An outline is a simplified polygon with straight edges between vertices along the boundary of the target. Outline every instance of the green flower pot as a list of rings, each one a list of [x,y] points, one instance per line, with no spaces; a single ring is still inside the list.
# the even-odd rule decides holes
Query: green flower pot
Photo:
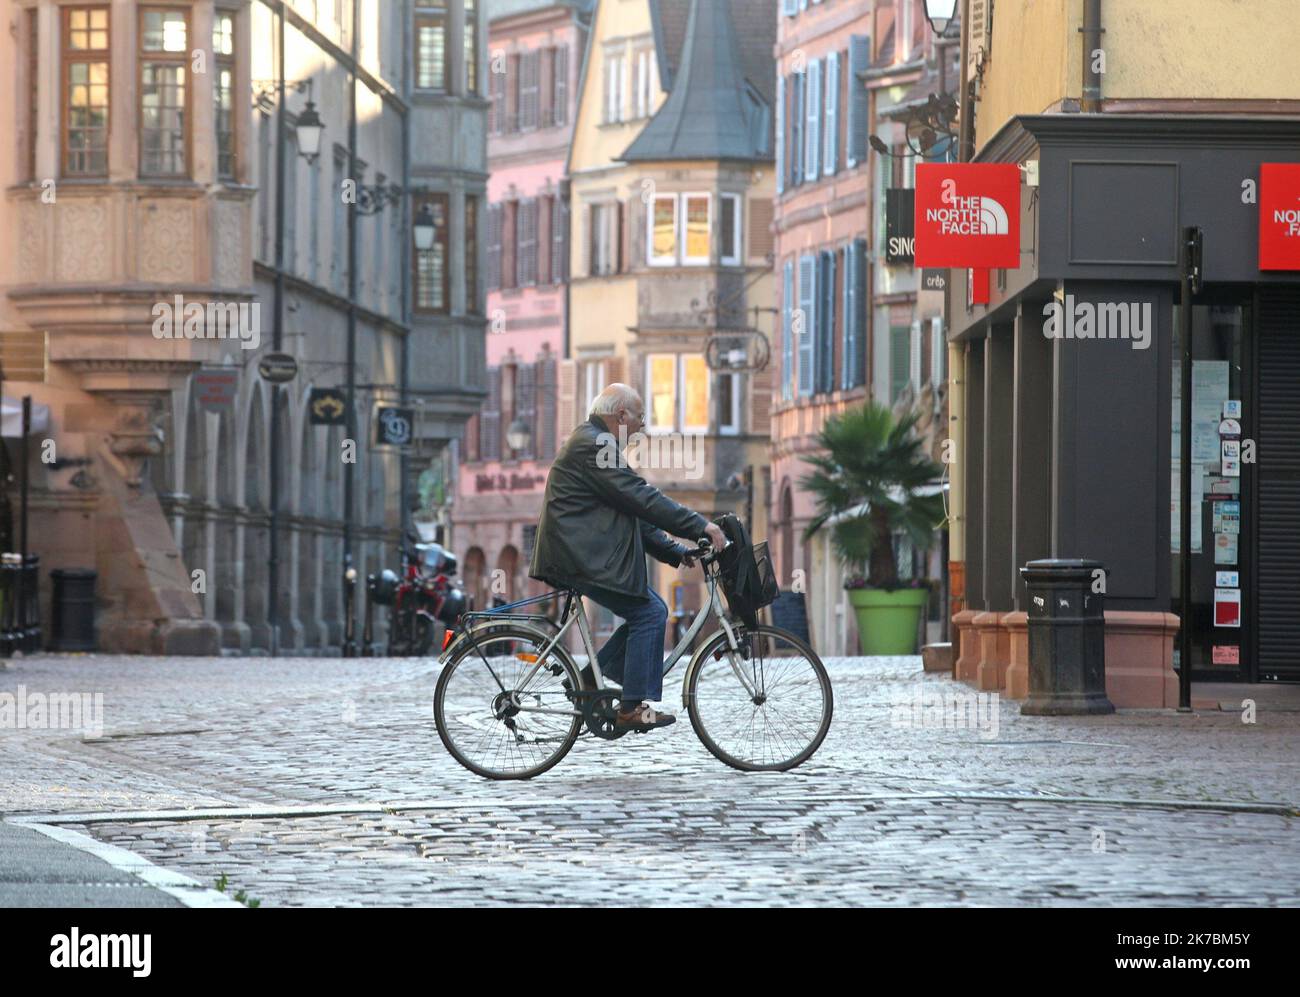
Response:
[[[903,588],[892,590],[864,588],[847,590],[850,603],[854,608],[858,625],[860,648],[864,655],[911,655],[917,653],[916,637],[920,615],[929,600],[929,590],[925,588]]]

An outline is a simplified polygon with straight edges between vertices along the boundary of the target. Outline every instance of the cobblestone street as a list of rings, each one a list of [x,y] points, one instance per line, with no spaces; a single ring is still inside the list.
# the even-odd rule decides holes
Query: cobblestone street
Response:
[[[440,745],[430,714],[437,664],[413,659],[164,659],[54,656],[14,660],[0,675],[0,691],[103,693],[103,735],[85,739],[76,731],[0,730],[0,797],[6,817],[37,818],[91,835],[209,884],[222,874],[264,905],[578,904],[605,901],[634,904],[1297,904],[1300,856],[1291,843],[1300,795],[1300,712],[1260,706],[1255,724],[1243,723],[1239,699],[1263,692],[1243,685],[1237,702],[1185,716],[1160,711],[1085,718],[1020,717],[1017,703],[999,702],[996,726],[966,730],[926,727],[908,707],[928,693],[971,693],[944,676],[922,675],[918,659],[830,659],[837,711],[828,738],[814,759],[788,774],[747,775],[725,768],[701,747],[685,716],[669,730],[612,743],[583,738],[558,768],[528,783],[490,783],[460,768]],[[676,671],[666,683],[666,706],[677,705]]]

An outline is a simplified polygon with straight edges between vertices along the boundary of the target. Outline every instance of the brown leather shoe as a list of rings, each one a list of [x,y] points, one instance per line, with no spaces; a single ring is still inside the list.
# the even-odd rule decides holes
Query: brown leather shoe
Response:
[[[646,703],[641,703],[626,711],[620,708],[616,720],[616,730],[630,730],[645,731],[668,726],[675,723],[676,716],[655,710]]]

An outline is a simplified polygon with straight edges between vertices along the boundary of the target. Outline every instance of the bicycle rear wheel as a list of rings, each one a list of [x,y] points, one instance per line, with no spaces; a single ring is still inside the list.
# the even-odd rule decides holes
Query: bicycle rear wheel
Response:
[[[438,733],[449,753],[468,770],[490,779],[526,779],[545,772],[559,762],[572,747],[581,729],[581,716],[569,693],[580,688],[578,670],[563,648],[556,647],[542,660],[546,637],[527,628],[493,626],[453,653],[441,671],[435,692],[434,711]]]
[[[829,730],[834,705],[831,685],[823,664],[810,647],[791,633],[763,625],[738,633],[740,649],[733,652],[722,630],[697,654],[687,681],[686,703],[694,731],[708,750],[725,764],[746,771],[784,771],[805,762],[820,746]]]

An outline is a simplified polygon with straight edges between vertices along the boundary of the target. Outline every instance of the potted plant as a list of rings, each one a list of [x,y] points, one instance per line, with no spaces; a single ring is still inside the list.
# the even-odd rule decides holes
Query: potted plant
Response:
[[[815,469],[799,481],[816,499],[818,512],[804,533],[805,542],[825,526],[830,529],[832,547],[844,564],[856,573],[844,583],[857,618],[861,651],[869,655],[913,654],[920,615],[931,593],[928,580],[900,582],[893,543],[895,533],[907,534],[917,547],[927,547],[944,519],[943,496],[925,489],[942,475],[942,467],[930,458],[921,439],[913,430],[919,416],[915,411],[896,419],[887,407],[871,402],[827,419],[819,435],[819,453],[803,458]]]

